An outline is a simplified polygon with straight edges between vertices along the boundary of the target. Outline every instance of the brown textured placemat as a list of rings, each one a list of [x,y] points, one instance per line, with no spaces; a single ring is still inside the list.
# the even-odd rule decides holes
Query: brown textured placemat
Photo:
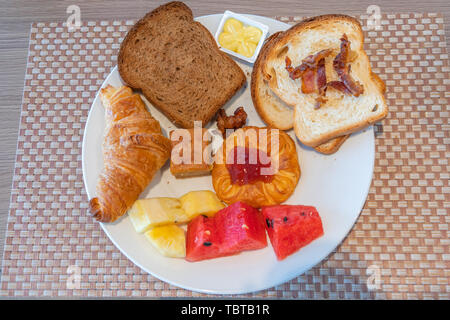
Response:
[[[388,299],[423,298],[450,299],[448,214],[449,204],[449,68],[442,15],[437,14],[395,14],[382,16],[380,30],[369,30],[365,27],[366,47],[374,70],[386,82],[389,117],[376,126],[376,156],[373,180],[366,204],[355,226],[342,244],[324,261],[306,273],[285,284],[241,297]],[[115,63],[120,41],[134,21],[98,21],[86,23],[77,31],[70,33],[62,23],[37,23],[32,25],[17,152],[3,260],[0,290],[1,296],[88,296],[203,297],[207,295],[184,290],[160,281],[142,271],[119,252],[88,213],[81,168],[81,147],[84,125],[95,94]],[[292,23],[299,21],[300,17],[276,17],[281,21]],[[367,17],[361,17],[364,25]]]

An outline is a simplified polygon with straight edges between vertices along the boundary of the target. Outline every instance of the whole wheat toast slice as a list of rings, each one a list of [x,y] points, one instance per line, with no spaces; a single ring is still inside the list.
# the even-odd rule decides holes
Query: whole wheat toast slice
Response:
[[[276,42],[276,40],[283,32],[278,32],[273,34],[267,39],[262,48],[254,65],[251,78],[251,94],[254,106],[261,118],[268,126],[280,129],[281,130],[289,130],[293,128],[294,122],[294,109],[279,98],[270,88],[264,78],[262,72],[261,63],[264,59],[269,46]],[[339,148],[348,137],[348,135],[344,135],[330,140],[314,148],[317,151],[326,154],[331,154],[337,151]]]
[[[363,48],[364,38],[360,23],[354,18],[343,15],[323,15],[303,21],[284,32],[267,50],[262,63],[263,75],[273,92],[287,104],[294,108],[294,131],[301,142],[308,146],[315,147],[331,139],[357,131],[386,117],[388,109],[384,96],[385,88],[383,81],[371,71],[369,59]],[[301,79],[292,80],[286,68],[286,56],[292,61],[292,66],[299,66],[305,58],[322,50],[329,49],[333,50],[332,54],[325,58],[325,65],[327,81],[340,80],[333,66],[333,60],[340,52],[341,39],[344,34],[348,37],[352,54],[351,75],[354,79],[363,85],[364,92],[357,97],[334,90],[327,90],[326,95],[327,101],[317,108],[317,93],[304,94],[301,89]]]
[[[160,110],[176,125],[186,128],[193,128],[195,120],[202,121],[203,127],[211,120],[216,113],[245,83],[246,78],[240,67],[226,54],[220,51],[211,33],[201,24],[193,20],[193,14],[189,7],[181,2],[169,2],[148,13],[133,26],[123,41],[118,56],[118,70],[123,80],[134,89],[140,90],[153,105]]]

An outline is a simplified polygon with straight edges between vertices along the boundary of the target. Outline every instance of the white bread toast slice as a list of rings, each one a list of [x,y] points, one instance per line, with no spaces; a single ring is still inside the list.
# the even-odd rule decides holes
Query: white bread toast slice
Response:
[[[253,68],[251,80],[251,93],[254,106],[256,110],[262,119],[268,126],[280,129],[281,130],[289,130],[293,128],[294,122],[294,109],[283,101],[275,94],[272,91],[263,77],[261,63],[268,47],[272,43],[280,36],[282,32],[277,32],[270,36],[266,41],[261,50]],[[317,151],[326,154],[331,154],[337,151],[342,144],[347,139],[348,135],[344,135],[330,140],[314,148]]]
[[[303,21],[284,32],[267,49],[262,66],[263,75],[273,92],[287,104],[294,108],[294,131],[301,142],[308,146],[315,147],[334,138],[352,133],[386,117],[388,109],[384,96],[385,86],[382,80],[372,72],[368,57],[363,48],[364,37],[360,23],[354,18],[343,15],[323,15]],[[333,49],[332,54],[325,58],[325,65],[327,81],[340,80],[333,66],[333,60],[340,52],[341,39],[344,34],[349,38],[352,57],[351,66],[351,77],[363,85],[364,91],[358,97],[335,90],[327,90],[326,95],[327,101],[317,108],[317,93],[304,94],[301,89],[301,79],[292,80],[286,69],[286,56],[292,61],[292,66],[299,66],[305,58],[325,49]]]
[[[261,63],[264,59],[265,54],[269,45],[276,41],[276,38],[282,34],[282,32],[278,32],[271,35],[264,44],[261,49],[257,59],[254,64],[251,79],[251,94],[254,106],[256,110],[262,119],[268,126],[280,129],[281,130],[289,130],[293,128],[294,122],[294,109],[285,103],[274,94],[263,77]]]

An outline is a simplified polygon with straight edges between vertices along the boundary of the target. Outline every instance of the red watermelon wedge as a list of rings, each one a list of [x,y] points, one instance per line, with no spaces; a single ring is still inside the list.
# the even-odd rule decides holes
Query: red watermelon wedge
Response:
[[[188,224],[186,240],[186,260],[193,262],[208,259],[231,255],[247,250],[253,250],[263,248],[267,246],[267,241],[264,224],[264,221],[260,212],[254,208],[242,202],[237,202],[217,212],[214,217],[210,218],[203,216],[198,216]]]
[[[288,256],[296,252],[301,248],[307,245],[324,234],[321,219],[315,207],[311,206],[293,205],[277,205],[262,207],[262,214],[265,220],[265,226],[270,240],[278,260],[282,260]]]
[[[191,261],[196,261],[213,258],[221,256],[219,247],[220,241],[219,241],[214,219],[201,215],[193,219],[188,225],[186,237],[186,260]]]
[[[222,241],[221,248],[223,252],[228,252],[232,254],[247,250],[253,250],[263,248],[267,246],[267,239],[265,231],[264,222],[262,215],[258,210],[242,202],[237,202],[218,212],[214,217],[218,232]]]

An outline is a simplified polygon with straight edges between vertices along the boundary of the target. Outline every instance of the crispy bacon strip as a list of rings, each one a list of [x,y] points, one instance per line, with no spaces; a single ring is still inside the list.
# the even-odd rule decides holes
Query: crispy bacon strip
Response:
[[[301,79],[302,79],[301,89],[303,93],[307,94],[317,92],[317,84],[316,86],[317,73],[315,69],[307,69],[303,74]]]
[[[350,47],[350,43],[346,34],[343,34],[342,39],[341,37],[340,51],[333,61],[333,66],[336,71],[340,77],[341,74],[345,69],[348,58]]]
[[[351,95],[352,93],[346,86],[343,81],[331,81],[326,84],[327,89],[328,88],[332,88],[342,92],[342,93],[346,94]]]
[[[357,81],[352,78],[350,74],[351,70],[351,65],[348,65],[347,70],[346,72],[342,74],[341,79],[345,85],[351,92],[353,95],[357,97],[364,92],[364,89],[362,85]]]
[[[307,69],[304,73],[302,79],[302,92],[307,94],[316,92],[321,96],[325,96],[327,82],[325,66],[325,60],[323,57],[318,63],[317,68],[313,69]]]
[[[351,70],[351,65],[349,64],[350,52],[350,43],[345,33],[340,40],[341,40],[340,51],[333,61],[333,67],[347,90],[343,91],[342,89],[342,85],[334,85],[334,88],[339,90],[343,92],[349,92],[353,95],[357,97],[364,92],[363,86],[357,81],[352,78],[350,74]]]
[[[325,64],[325,59],[323,58],[318,62],[317,75],[317,86],[319,93],[320,96],[324,96],[325,94],[327,82]]]
[[[222,136],[225,137],[226,135],[226,129],[237,129],[242,127],[245,125],[247,118],[247,114],[242,106],[238,108],[235,111],[233,116],[227,116],[224,110],[220,108],[218,115],[217,120],[217,124],[218,130],[222,132]]]
[[[294,67],[292,67],[292,62],[288,56],[286,56],[285,59],[286,69],[288,72],[290,76],[294,69]]]
[[[308,66],[312,68],[315,68],[320,61],[321,60],[325,58],[332,53],[332,50],[330,49],[324,49],[313,55],[311,55],[305,58],[302,62],[302,64],[306,64]]]
[[[332,88],[345,94],[352,95],[357,97],[364,92],[363,86],[350,75],[351,69],[350,65],[352,52],[350,50],[350,42],[344,33],[341,39],[340,51],[333,61],[333,67],[339,77],[340,81],[331,81],[327,83],[325,64],[325,58],[332,53],[332,49],[324,49],[313,55],[306,57],[299,66],[294,68],[289,57],[285,58],[286,69],[291,79],[295,80],[301,78],[302,82],[301,89],[303,93],[307,94],[314,93],[318,93],[315,108],[320,108],[321,105],[327,101],[326,96],[327,88]]]
[[[325,59],[323,58],[319,61],[317,71],[317,84],[319,96],[316,98],[316,102],[315,107],[317,109],[321,107],[321,105],[327,102],[326,95],[327,86],[327,82],[325,64]]]
[[[285,60],[286,66],[286,70],[288,71],[290,78],[294,80],[300,78],[302,78],[305,73],[312,69],[313,70],[317,69],[320,61],[332,53],[332,49],[324,49],[313,55],[306,57],[298,67],[292,67],[292,63],[289,57],[286,56]]]
[[[288,72],[291,79],[294,80],[302,77],[307,68],[306,65],[301,65],[295,68],[292,65],[292,63],[289,57],[286,56],[285,61],[286,65],[286,69]]]
[[[291,79],[295,80],[301,77],[302,83],[301,89],[304,94],[317,93],[320,95],[316,100],[315,108],[320,108],[321,104],[325,103],[327,100],[325,97],[327,85],[326,71],[325,66],[325,57],[332,53],[332,50],[326,49],[318,52],[317,54],[308,56],[303,60],[301,65],[295,68],[292,67],[292,63],[289,57],[285,57],[286,68]]]

